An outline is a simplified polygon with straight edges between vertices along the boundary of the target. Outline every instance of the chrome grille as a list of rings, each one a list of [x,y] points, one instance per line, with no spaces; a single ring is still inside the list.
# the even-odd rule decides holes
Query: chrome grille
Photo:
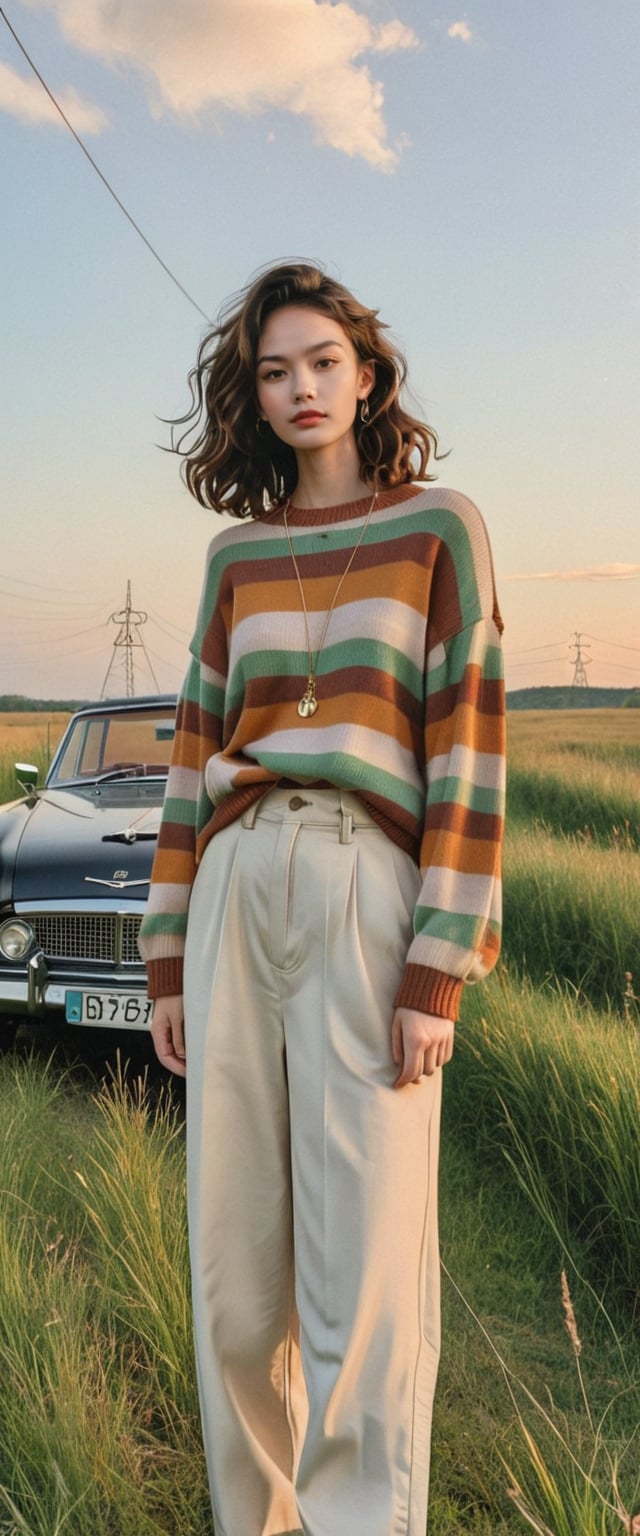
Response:
[[[141,960],[137,947],[137,937],[141,922],[141,916],[131,914],[101,913],[54,913],[46,914],[24,915],[33,928],[37,943],[47,959],[73,960],[128,965],[141,965]]]

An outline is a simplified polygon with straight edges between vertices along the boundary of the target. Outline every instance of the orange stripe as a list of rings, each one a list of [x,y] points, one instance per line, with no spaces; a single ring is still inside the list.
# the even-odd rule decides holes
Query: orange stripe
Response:
[[[409,751],[413,751],[413,739],[407,717],[388,702],[376,697],[369,699],[363,696],[344,693],[333,696],[322,696],[322,677],[317,682],[319,709],[314,721],[319,727],[344,726],[350,729],[360,727],[378,732],[389,738],[388,752],[391,760],[394,743],[398,744]],[[297,702],[285,701],[277,705],[273,701],[250,709],[245,705],[232,738],[225,749],[225,756],[231,756],[252,741],[263,741],[268,751],[270,745],[266,737],[275,732],[303,729],[297,713]],[[304,691],[305,678],[299,680],[299,698]],[[305,750],[301,735],[300,750]],[[297,749],[293,743],[291,751]]]
[[[464,874],[495,876],[498,862],[496,844],[491,841],[464,838],[458,834],[436,830],[425,834],[422,841],[420,862],[423,870],[433,864]]]
[[[170,884],[191,884],[194,877],[194,860],[193,855],[178,851],[174,847],[166,850],[159,845],[155,857],[153,871],[153,881]]]
[[[484,752],[494,755],[502,755],[504,750],[503,730],[499,730],[496,716],[479,714],[471,705],[460,704],[452,717],[427,725],[426,734],[427,758],[431,759],[449,751],[456,745],[471,748],[475,751]]]

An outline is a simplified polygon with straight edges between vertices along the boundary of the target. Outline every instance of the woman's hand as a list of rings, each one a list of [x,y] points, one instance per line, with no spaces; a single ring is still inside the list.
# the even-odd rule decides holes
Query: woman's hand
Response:
[[[181,1077],[186,1077],[186,1059],[184,1035],[184,1011],[182,995],[158,998],[154,1003],[151,1032],[157,1056],[163,1066]]]
[[[392,1026],[392,1052],[394,1061],[402,1069],[394,1084],[394,1088],[401,1088],[410,1083],[418,1083],[423,1075],[432,1075],[436,1068],[444,1066],[452,1057],[454,1040],[454,1023],[449,1019],[406,1008],[397,1008],[394,1014]]]

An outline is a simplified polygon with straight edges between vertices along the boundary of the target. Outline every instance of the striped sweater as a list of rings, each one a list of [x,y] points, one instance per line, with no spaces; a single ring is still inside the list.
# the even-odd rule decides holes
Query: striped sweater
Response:
[[[471,501],[451,490],[405,486],[380,494],[357,556],[338,597],[316,665],[318,712],[305,720],[296,711],[309,672],[304,620],[281,509],[223,530],[211,545],[189,669],[178,705],[177,730],[148,905],[139,937],[152,997],[180,993],[189,896],[197,865],[210,838],[276,782],[331,785],[356,792],[383,830],[417,859],[423,876],[398,1004],[455,1019],[463,984],[483,977],[496,961],[500,939],[500,847],[503,821],[504,709],[498,613],[488,541],[481,517]],[[336,587],[369,509],[369,498],[335,508],[289,508],[288,519],[309,614],[311,645],[317,646]]]

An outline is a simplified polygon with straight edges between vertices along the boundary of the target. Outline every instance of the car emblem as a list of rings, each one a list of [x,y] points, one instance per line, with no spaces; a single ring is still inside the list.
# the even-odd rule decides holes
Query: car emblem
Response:
[[[114,889],[120,890],[131,887],[146,886],[150,883],[149,878],[145,879],[129,880],[122,878],[117,878],[117,876],[126,874],[126,871],[116,871],[113,879],[109,880],[86,876],[84,877],[85,883],[92,883]]]

